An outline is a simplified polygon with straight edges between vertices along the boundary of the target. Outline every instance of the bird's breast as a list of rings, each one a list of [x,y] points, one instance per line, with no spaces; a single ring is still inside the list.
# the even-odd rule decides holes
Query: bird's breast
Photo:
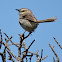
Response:
[[[38,24],[33,22],[31,22],[28,20],[23,19],[19,19],[19,22],[22,27],[23,28],[27,31],[29,31],[30,32],[35,30],[35,27],[36,29]]]

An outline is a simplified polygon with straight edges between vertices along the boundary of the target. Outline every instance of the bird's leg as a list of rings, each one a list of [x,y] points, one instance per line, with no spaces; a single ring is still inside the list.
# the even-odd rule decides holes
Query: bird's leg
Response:
[[[31,34],[32,36],[32,32],[29,32],[29,36]]]
[[[29,32],[30,35],[32,32]]]

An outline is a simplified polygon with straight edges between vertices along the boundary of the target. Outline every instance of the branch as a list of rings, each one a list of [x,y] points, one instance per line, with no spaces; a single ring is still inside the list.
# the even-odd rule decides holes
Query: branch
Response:
[[[2,42],[2,37],[1,28],[0,30],[0,48],[1,50]]]
[[[22,37],[24,38],[20,41],[22,41],[28,37],[29,37],[29,35],[33,32],[30,32],[25,38],[24,35],[25,32],[24,31],[23,35],[19,34],[20,38]]]
[[[22,59],[26,57],[27,55],[27,53],[29,49],[34,42],[35,41],[34,39],[30,45],[29,46],[27,50],[26,48],[26,52],[25,50],[22,58]]]
[[[60,44],[59,44],[55,37],[53,37],[55,41],[62,50],[62,48]]]
[[[4,58],[3,53],[0,53],[1,57],[2,57],[2,61],[5,62]]]
[[[43,60],[48,57],[48,55],[43,58],[40,59]]]
[[[43,48],[41,51],[41,59],[43,55]]]
[[[58,55],[56,53],[50,43],[49,45],[52,50],[58,61],[59,62],[60,62]]]
[[[4,33],[6,36],[11,42],[11,43],[17,47],[18,47],[14,42],[13,43],[11,39],[12,37],[11,35],[11,38],[9,38],[9,36],[5,33]]]
[[[53,56],[53,62],[55,62],[55,58]]]
[[[5,50],[8,52],[9,56],[8,55],[9,58],[7,59],[13,61],[11,62],[15,62],[12,58],[12,56],[8,50]]]
[[[21,50],[23,41],[24,35],[23,33],[23,35],[19,34],[20,38],[20,43],[18,49],[18,57],[22,56],[21,55]]]
[[[2,40],[2,43],[10,52],[14,58],[18,60],[17,58],[7,46]]]

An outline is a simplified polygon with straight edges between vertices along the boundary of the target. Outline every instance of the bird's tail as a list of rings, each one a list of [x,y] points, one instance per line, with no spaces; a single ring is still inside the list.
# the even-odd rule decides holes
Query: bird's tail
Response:
[[[53,17],[48,19],[36,21],[35,23],[40,23],[49,22],[53,22],[58,19],[55,17]]]

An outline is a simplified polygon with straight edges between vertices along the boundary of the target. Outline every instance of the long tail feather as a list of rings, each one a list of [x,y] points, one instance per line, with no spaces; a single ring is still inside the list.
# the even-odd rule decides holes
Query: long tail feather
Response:
[[[39,23],[50,22],[55,22],[53,21],[57,20],[57,18],[53,17],[48,19],[37,21],[34,23]]]

